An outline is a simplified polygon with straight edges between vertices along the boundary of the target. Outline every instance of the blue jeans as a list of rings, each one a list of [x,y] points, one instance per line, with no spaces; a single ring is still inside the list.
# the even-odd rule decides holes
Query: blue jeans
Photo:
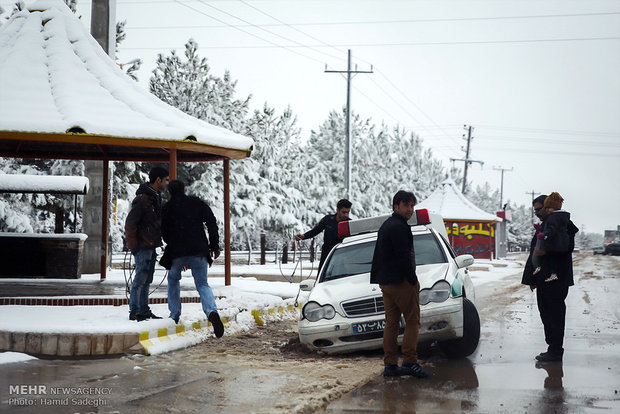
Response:
[[[168,273],[168,305],[170,312],[170,318],[176,319],[180,317],[181,311],[180,289],[181,271],[186,264],[191,270],[195,285],[200,296],[203,310],[207,316],[212,311],[217,311],[214,296],[211,288],[207,282],[207,275],[208,265],[207,258],[202,256],[186,256],[173,259],[171,268]]]
[[[148,297],[150,285],[152,283],[156,260],[156,253],[155,249],[148,248],[146,249],[140,249],[134,256],[136,266],[130,291],[129,305],[130,309],[130,315],[149,315],[151,312],[148,302]]]

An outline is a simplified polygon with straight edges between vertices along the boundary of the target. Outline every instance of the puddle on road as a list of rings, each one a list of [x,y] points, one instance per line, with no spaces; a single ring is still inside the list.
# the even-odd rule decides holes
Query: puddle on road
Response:
[[[422,357],[421,364],[434,375],[429,379],[406,378],[388,379],[378,376],[366,385],[347,394],[339,400],[331,403],[322,413],[336,414],[347,413],[472,413],[557,413],[562,414],[585,413],[620,413],[620,348],[617,297],[620,292],[620,278],[576,278],[576,285],[570,291],[567,301],[567,320],[564,363],[537,364],[533,357],[546,349],[542,324],[539,317],[535,294],[524,287],[486,298],[481,316],[483,322],[480,345],[473,355],[463,360],[449,360],[437,354]],[[507,307],[494,305],[494,299],[507,303]]]
[[[412,413],[495,412],[556,413],[577,413],[595,410],[620,408],[620,386],[618,373],[612,369],[594,372],[586,367],[565,366],[561,363],[518,363],[477,365],[467,359],[450,361],[444,358],[432,357],[422,363],[433,375],[430,379],[419,379],[410,377],[394,378],[377,377],[364,386],[353,391],[328,406],[324,413],[334,414],[349,413]]]

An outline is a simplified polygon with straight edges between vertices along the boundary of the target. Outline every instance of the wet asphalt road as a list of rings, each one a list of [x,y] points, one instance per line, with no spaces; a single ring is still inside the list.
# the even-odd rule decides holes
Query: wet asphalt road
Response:
[[[114,413],[274,413],[303,412],[342,413],[616,413],[620,412],[620,311],[616,303],[620,291],[620,258],[580,256],[576,269],[576,285],[569,293],[565,354],[563,363],[536,364],[534,356],[545,349],[541,323],[537,312],[535,294],[518,284],[520,274],[502,282],[482,285],[477,291],[477,301],[483,324],[480,346],[469,359],[448,360],[432,347],[424,352],[421,363],[434,375],[430,380],[407,378],[385,379],[379,374],[372,374],[368,382],[342,396],[316,386],[304,387],[304,378],[311,376],[317,364],[337,364],[338,360],[319,356],[307,357],[293,352],[281,355],[278,348],[268,365],[240,350],[227,354],[206,344],[155,357],[127,356],[117,359],[83,360],[43,360],[3,365],[0,380],[0,412],[15,413]],[[368,353],[348,360],[366,370],[382,364],[381,354]],[[16,395],[15,385],[45,385],[47,395]],[[265,343],[266,337],[238,337],[239,344]],[[105,394],[78,394],[69,388],[50,396],[51,388],[77,387],[84,392],[97,392]],[[10,403],[9,398],[23,398],[22,404],[34,401],[36,405],[19,405],[17,399]],[[312,395],[318,395],[318,403],[303,404]],[[265,350],[275,347],[269,343]]]
[[[620,258],[584,255],[577,255],[576,286],[571,288],[567,302],[567,325],[565,339],[565,354],[562,362],[537,363],[533,357],[546,349],[535,296],[528,288],[518,286],[508,291],[497,291],[490,284],[477,291],[482,322],[480,344],[475,354],[466,359],[448,360],[432,353],[421,362],[434,376],[425,380],[410,378],[386,379],[379,377],[330,404],[324,413],[449,413],[460,412],[483,413],[620,413],[620,309],[617,304],[620,293]],[[506,307],[495,307],[493,303],[507,302]]]

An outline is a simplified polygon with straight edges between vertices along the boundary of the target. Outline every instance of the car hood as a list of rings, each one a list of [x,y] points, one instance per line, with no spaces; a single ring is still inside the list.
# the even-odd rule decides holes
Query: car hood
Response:
[[[370,273],[363,273],[358,275],[350,276],[326,282],[316,284],[313,289],[307,301],[315,301],[322,305],[329,303],[336,305],[348,300],[381,295],[381,291],[379,285],[370,283]],[[442,264],[425,265],[416,267],[416,271],[420,284],[420,289],[429,288],[436,282],[445,278],[448,268],[448,263]]]

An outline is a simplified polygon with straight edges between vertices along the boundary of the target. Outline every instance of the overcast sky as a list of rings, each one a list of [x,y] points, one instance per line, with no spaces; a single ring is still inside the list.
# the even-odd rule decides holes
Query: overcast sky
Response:
[[[200,44],[200,55],[208,59],[214,73],[221,76],[227,68],[238,82],[239,97],[253,95],[253,108],[267,103],[280,111],[290,104],[305,134],[318,127],[332,109],[340,110],[346,102],[346,80],[342,75],[324,72],[326,65],[329,70],[347,70],[347,49],[352,49],[353,63],[358,69],[374,73],[355,75],[352,84],[352,111],[377,123],[398,124],[418,133],[448,167],[451,158],[464,158],[463,125],[474,126],[470,158],[484,163],[470,165],[468,178],[475,185],[487,182],[500,189],[500,167],[511,170],[504,173],[504,201],[530,205],[531,193],[560,191],[575,223],[589,232],[600,232],[620,226],[620,0],[525,1],[256,0],[184,1],[162,0],[118,0],[116,20],[127,20],[127,38],[123,43],[118,58],[121,63],[139,57],[145,62],[138,75],[146,87],[158,53],[182,52],[189,37]],[[90,20],[90,2],[78,2],[78,11],[87,26]],[[0,0],[4,9],[11,9],[11,1]]]

